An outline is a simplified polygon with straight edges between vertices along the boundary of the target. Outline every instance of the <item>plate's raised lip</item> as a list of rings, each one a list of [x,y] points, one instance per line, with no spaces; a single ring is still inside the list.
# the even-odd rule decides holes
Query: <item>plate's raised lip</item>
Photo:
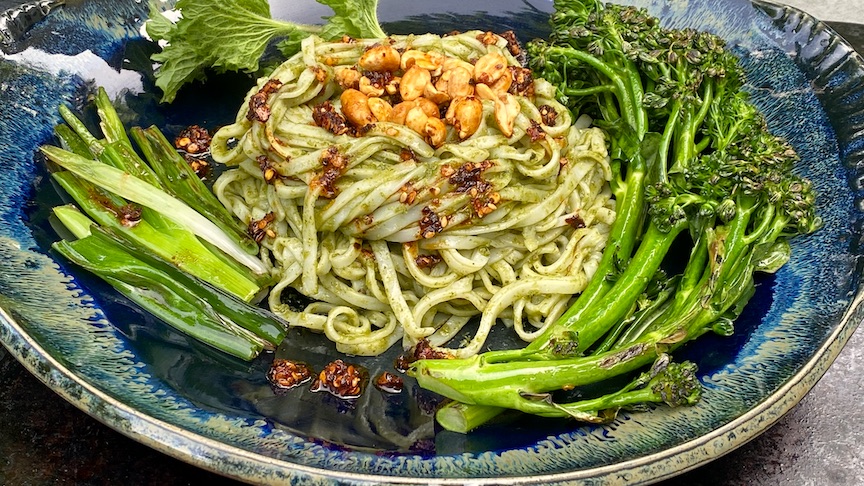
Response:
[[[332,471],[293,463],[258,454],[196,434],[164,421],[141,413],[83,380],[49,354],[22,329],[6,311],[0,308],[0,317],[16,332],[11,336],[28,349],[28,354],[51,369],[37,368],[32,359],[23,359],[14,347],[4,343],[12,354],[32,373],[66,400],[106,425],[135,440],[168,455],[219,474],[226,474],[223,461],[229,457],[242,458],[259,466],[254,475],[232,476],[239,480],[265,484],[281,484],[287,475],[302,473],[310,478],[376,484],[481,484],[493,479],[496,484],[545,484],[586,480],[603,480],[608,484],[631,484],[657,481],[686,472],[729,452],[753,439],[781,418],[811,389],[836,358],[859,324],[852,317],[864,302],[864,291],[859,291],[841,320],[842,325],[837,327],[805,366],[763,402],[735,420],[709,433],[671,448],[635,459],[596,468],[538,476],[515,478],[413,478]],[[124,428],[94,412],[86,403],[93,399],[111,407],[128,421]],[[79,387],[74,395],[58,384],[63,378]],[[170,433],[171,441],[160,441],[155,437],[168,437],[146,433],[156,429]],[[202,450],[217,451],[221,454],[203,456],[192,452]]]
[[[594,484],[630,484],[655,482],[692,470],[741,446],[765,431],[796,405],[825,373],[858,327],[864,303],[864,287],[859,287],[837,327],[805,365],[784,384],[760,403],[736,419],[708,433],[673,447],[637,458],[600,467],[525,477],[465,478],[387,476],[328,470],[290,462],[259,454],[206,437],[141,412],[109,395],[76,374],[47,352],[0,306],[0,319],[6,326],[0,328],[0,342],[24,367],[61,397],[100,422],[126,436],[165,454],[201,468],[243,481],[265,484],[284,484],[285,480],[298,475],[305,475],[304,480],[380,484],[484,484],[490,481],[504,485],[568,483],[590,480]],[[864,68],[864,61],[846,41],[829,26],[797,8],[763,0],[752,0],[754,4],[772,5],[791,11],[831,34],[857,63]],[[231,461],[253,466],[244,475],[232,474],[223,467]],[[113,420],[104,414],[106,405],[125,421]],[[167,435],[151,433],[158,430],[165,431]]]

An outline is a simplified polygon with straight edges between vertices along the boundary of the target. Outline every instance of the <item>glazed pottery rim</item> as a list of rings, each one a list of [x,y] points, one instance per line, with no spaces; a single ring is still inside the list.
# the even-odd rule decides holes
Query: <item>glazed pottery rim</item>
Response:
[[[797,372],[760,402],[738,417],[704,434],[672,447],[616,463],[564,472],[522,477],[467,478],[387,476],[333,470],[300,464],[258,453],[205,436],[145,413],[111,395],[72,370],[46,351],[6,310],[0,307],[0,319],[9,326],[0,327],[0,340],[13,356],[41,381],[73,405],[116,431],[165,454],[202,468],[243,481],[267,483],[282,483],[286,477],[335,482],[343,481],[385,484],[480,484],[491,482],[498,484],[516,484],[591,481],[609,483],[642,483],[658,481],[686,472],[736,449],[774,425],[783,415],[797,405],[828,369],[859,325],[864,301],[864,288],[859,285],[834,329]],[[825,29],[851,51],[854,63],[864,66],[861,57],[838,35],[822,22],[795,8],[782,7],[812,20],[814,25]],[[220,467],[219,460],[230,457],[250,466],[244,476],[232,475],[230,471]],[[93,404],[106,406],[128,421],[128,425],[94,409]],[[167,433],[151,435],[146,432],[159,429]],[[57,386],[67,380],[72,386]],[[759,0],[753,3],[772,3]]]

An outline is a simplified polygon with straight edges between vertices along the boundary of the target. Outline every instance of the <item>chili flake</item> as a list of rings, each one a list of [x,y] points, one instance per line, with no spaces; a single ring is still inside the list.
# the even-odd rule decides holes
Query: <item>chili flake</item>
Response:
[[[298,386],[311,380],[312,374],[312,368],[307,363],[284,359],[274,359],[274,360],[267,374],[268,381],[277,389],[282,390],[290,389]]]
[[[443,231],[443,230],[446,225],[435,211],[425,205],[422,211],[422,217],[419,222],[420,230],[420,236],[427,239],[433,237],[437,234]]]
[[[269,105],[267,103],[269,96],[278,90],[282,86],[282,82],[277,79],[269,79],[259,91],[249,99],[249,108],[247,114],[247,119],[252,120],[257,120],[263,123],[269,119],[271,113]]]
[[[513,30],[509,30],[498,34],[507,41],[507,47],[509,51],[523,66],[527,60],[527,55],[522,48],[520,43]]]
[[[552,106],[548,105],[543,105],[539,107],[539,110],[543,124],[550,126],[554,126],[556,122],[558,114],[556,110]]]
[[[405,371],[409,369],[411,364],[420,359],[452,359],[454,356],[449,353],[433,348],[427,340],[424,338],[419,340],[417,344],[412,349],[398,357],[394,364],[397,371]]]
[[[197,125],[191,125],[180,132],[175,139],[174,144],[176,148],[190,154],[202,154],[209,150],[212,137],[206,129]]]
[[[508,68],[512,75],[513,81],[508,91],[512,94],[524,96],[530,98],[534,96],[534,83],[532,71],[530,69],[516,66],[509,66]]]
[[[375,381],[375,387],[384,392],[391,393],[399,393],[402,391],[404,384],[402,378],[392,373],[385,371],[378,375]]]
[[[320,372],[311,387],[312,392],[325,391],[343,399],[357,398],[361,395],[368,380],[368,374],[364,368],[353,364],[349,364],[340,359],[338,359],[327,364],[324,369]]]
[[[429,268],[433,267],[442,261],[442,257],[436,254],[424,254],[418,255],[415,259],[415,263],[418,267],[422,269]]]
[[[529,126],[526,131],[530,138],[531,142],[536,142],[545,138],[546,133],[545,132],[540,124],[533,120],[531,120]]]
[[[251,220],[247,228],[247,234],[257,242],[259,243],[267,236],[272,238],[276,236],[276,233],[268,226],[275,220],[275,214],[272,212],[268,212],[264,217],[259,220]]]
[[[321,196],[328,198],[334,198],[337,194],[335,186],[335,182],[347,168],[348,164],[348,159],[344,154],[340,153],[337,147],[331,146],[322,153],[321,160],[323,171],[314,179],[313,184],[321,188]]]
[[[575,229],[580,229],[586,227],[586,223],[578,213],[575,213],[565,219],[565,222]]]
[[[265,181],[272,184],[277,179],[278,173],[275,168],[272,161],[265,155],[262,154],[257,157],[256,160],[261,171]]]
[[[353,133],[353,129],[348,123],[344,116],[336,110],[329,100],[313,107],[312,117],[315,124],[320,127],[336,135],[349,134]]]

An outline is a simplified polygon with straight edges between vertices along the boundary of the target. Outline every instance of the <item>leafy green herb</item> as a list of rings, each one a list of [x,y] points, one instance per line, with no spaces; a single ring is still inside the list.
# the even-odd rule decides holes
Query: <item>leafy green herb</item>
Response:
[[[259,70],[259,62],[271,42],[279,42],[278,49],[286,58],[299,50],[299,40],[311,34],[317,34],[328,40],[347,35],[358,38],[382,38],[386,36],[378,24],[376,13],[378,0],[318,0],[334,9],[334,15],[327,17],[327,23],[322,27],[272,19],[267,0],[223,0],[216,2],[208,0],[179,0],[175,6],[183,16],[174,24],[162,14],[158,4],[152,3],[146,29],[149,36],[164,45],[163,50],[151,58],[161,64],[156,73],[156,84],[163,92],[162,102],[173,102],[181,87],[190,82],[204,79],[209,68],[217,72],[240,71],[253,73]]]
[[[345,35],[356,38],[384,38],[388,35],[381,29],[377,17],[377,8],[378,0],[318,0],[319,3],[329,6],[334,10],[335,15],[326,17],[327,22],[323,27],[319,35],[325,39],[337,39]]]

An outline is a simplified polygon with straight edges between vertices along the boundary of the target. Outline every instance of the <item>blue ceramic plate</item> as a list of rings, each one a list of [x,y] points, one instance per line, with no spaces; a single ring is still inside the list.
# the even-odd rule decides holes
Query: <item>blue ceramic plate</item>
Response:
[[[326,394],[296,393],[275,396],[263,377],[272,355],[247,364],[228,359],[186,339],[118,297],[99,281],[68,266],[48,250],[56,237],[47,217],[49,207],[62,201],[34,152],[40,144],[50,141],[61,101],[83,109],[95,86],[106,86],[128,124],[156,124],[171,135],[193,122],[215,127],[231,118],[252,80],[243,76],[221,76],[188,90],[171,106],[158,106],[152,84],[151,47],[139,37],[146,1],[96,0],[66,3],[35,24],[52,2],[3,20],[3,54],[0,65],[0,342],[41,380],[78,407],[126,435],[173,456],[221,474],[251,482],[450,483],[488,479],[497,483],[576,481],[622,483],[654,481],[699,465],[740,445],[769,427],[810,389],[834,359],[862,317],[860,275],[864,125],[864,73],[859,56],[825,26],[800,12],[762,3],[705,0],[642,2],[667,25],[710,30],[727,39],[746,67],[753,96],[774,131],[788,138],[803,158],[799,170],[814,181],[825,226],[813,236],[793,240],[794,257],[776,276],[762,279],[732,338],[704,336],[678,353],[697,362],[707,391],[697,407],[623,415],[609,426],[583,426],[572,422],[509,417],[466,436],[436,430],[430,414],[437,398],[411,386],[401,396],[388,398],[371,390],[353,405],[329,402]],[[381,0],[380,12],[388,32],[515,29],[525,39],[544,34],[550,0],[484,2]],[[278,351],[319,362],[336,354],[320,338],[292,331],[288,345]],[[327,11],[310,0],[287,0],[274,5],[274,15],[314,23]],[[390,366],[390,355],[362,362],[372,370]]]

